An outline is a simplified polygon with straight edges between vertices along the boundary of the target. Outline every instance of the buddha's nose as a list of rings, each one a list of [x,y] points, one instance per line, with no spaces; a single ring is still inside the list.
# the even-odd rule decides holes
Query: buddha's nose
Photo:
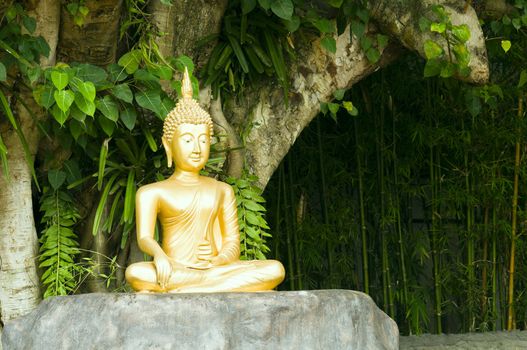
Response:
[[[194,142],[194,145],[192,153],[200,155],[199,154],[201,153],[201,149],[199,143],[200,142]]]

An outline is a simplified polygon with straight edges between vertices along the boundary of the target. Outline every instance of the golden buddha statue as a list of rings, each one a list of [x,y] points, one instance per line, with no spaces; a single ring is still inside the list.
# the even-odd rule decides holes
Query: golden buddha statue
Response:
[[[213,129],[211,118],[192,97],[192,87],[186,70],[182,86],[182,98],[168,115],[164,122],[162,142],[166,152],[169,168],[175,161],[175,171],[168,179],[143,186],[136,193],[136,221],[138,245],[142,251],[153,257],[153,262],[136,262],[126,269],[126,279],[133,289],[140,292],[191,292],[262,291],[274,289],[284,278],[284,268],[280,262],[273,260],[240,261],[240,244],[236,200],[232,186],[199,174],[208,160]],[[162,245],[158,244],[154,237],[156,218],[160,221],[162,228]]]

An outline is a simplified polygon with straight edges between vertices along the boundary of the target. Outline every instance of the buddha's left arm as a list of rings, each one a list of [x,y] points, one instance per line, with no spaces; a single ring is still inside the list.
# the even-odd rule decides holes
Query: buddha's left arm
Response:
[[[220,205],[218,216],[222,237],[222,247],[218,255],[219,256],[223,256],[227,263],[237,260],[239,260],[240,252],[240,241],[236,199],[234,192],[231,186],[227,184],[223,184],[222,189],[222,201]]]

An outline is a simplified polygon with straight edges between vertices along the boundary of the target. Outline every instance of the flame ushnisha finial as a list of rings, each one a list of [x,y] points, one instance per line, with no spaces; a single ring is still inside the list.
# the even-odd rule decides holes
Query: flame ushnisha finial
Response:
[[[171,142],[175,131],[178,126],[185,123],[194,124],[205,124],[209,126],[210,135],[213,135],[213,123],[209,113],[202,109],[197,101],[193,99],[193,90],[189,74],[187,67],[185,67],[184,75],[181,87],[182,98],[177,103],[174,109],[169,112],[165,119],[163,127],[163,138]]]
[[[182,85],[181,90],[183,99],[184,98],[190,98],[190,100],[193,96],[193,90],[187,67],[185,67],[184,76],[182,81]]]

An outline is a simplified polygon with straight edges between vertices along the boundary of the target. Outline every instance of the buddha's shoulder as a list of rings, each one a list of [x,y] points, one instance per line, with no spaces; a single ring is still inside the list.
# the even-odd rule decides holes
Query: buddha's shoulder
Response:
[[[220,181],[210,177],[203,176],[201,179],[204,183],[207,183],[216,186],[219,190],[223,192],[227,191],[228,192],[233,190],[231,185],[222,181]]]
[[[167,180],[164,180],[160,181],[144,185],[139,188],[136,194],[136,196],[141,197],[157,197],[167,186]]]

